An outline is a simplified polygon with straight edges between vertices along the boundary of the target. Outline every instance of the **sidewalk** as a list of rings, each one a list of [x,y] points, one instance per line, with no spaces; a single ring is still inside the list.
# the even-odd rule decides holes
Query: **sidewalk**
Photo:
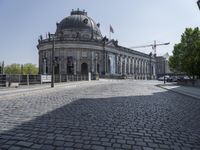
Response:
[[[182,94],[188,96],[195,98],[200,100],[200,88],[195,87],[185,86],[178,85],[171,83],[167,83],[165,84],[161,84],[157,85],[157,86],[171,91]]]

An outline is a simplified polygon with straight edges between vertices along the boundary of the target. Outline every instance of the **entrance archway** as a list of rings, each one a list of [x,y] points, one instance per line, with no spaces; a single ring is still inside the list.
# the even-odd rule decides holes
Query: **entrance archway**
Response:
[[[87,75],[88,73],[88,64],[86,63],[82,63],[81,66],[81,72],[82,74]]]

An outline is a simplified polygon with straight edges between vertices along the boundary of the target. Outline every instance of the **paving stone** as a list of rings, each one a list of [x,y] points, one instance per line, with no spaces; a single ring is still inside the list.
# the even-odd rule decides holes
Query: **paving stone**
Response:
[[[158,144],[152,143],[148,143],[148,146],[154,148],[159,148]]]
[[[142,146],[146,146],[148,145],[144,142],[137,141],[136,144],[137,145]]]
[[[107,142],[111,139],[105,138],[101,138],[100,141],[105,142]]]
[[[121,148],[121,144],[118,144],[116,143],[112,145],[114,146],[112,147],[117,148]]]
[[[34,144],[30,147],[32,148],[35,149],[39,149],[43,146],[40,144]]]
[[[63,146],[64,145],[64,141],[55,141],[53,144],[53,145],[58,146]]]
[[[114,150],[114,148],[112,147],[106,147],[106,150]]]
[[[4,149],[7,149],[11,147],[11,145],[6,144],[2,145],[3,150]]]
[[[24,141],[20,141],[15,144],[23,147],[31,147],[29,146],[33,145],[33,143]]]
[[[135,141],[131,141],[127,140],[127,144],[135,145],[133,144],[135,144]]]
[[[83,145],[83,147],[82,148],[87,150],[91,149],[92,145]]]
[[[134,150],[142,150],[142,147],[133,145],[132,148]]]
[[[16,141],[8,140],[10,141],[8,141],[4,144],[12,145],[18,142]]]
[[[77,143],[74,145],[73,146],[73,147],[78,148],[82,148],[83,146],[83,144]]]
[[[105,150],[105,147],[96,145],[93,145],[92,148],[92,150]]]
[[[103,146],[107,146],[108,147],[112,146],[112,143],[108,142],[102,142],[101,145]]]
[[[72,142],[66,142],[65,141],[64,146],[71,147],[75,144]]]
[[[169,149],[170,148],[169,145],[161,144],[159,144],[159,147],[162,148]]]
[[[131,145],[126,144],[122,144],[122,148],[127,149],[125,150],[131,149]]]
[[[153,148],[145,147],[143,147],[143,150],[155,150]]]
[[[117,143],[124,144],[126,143],[126,140],[117,139]]]
[[[56,148],[54,146],[50,145],[45,145],[40,148],[43,150],[54,150]]]
[[[16,146],[11,146],[11,147],[7,149],[9,150],[21,150],[23,148]]]

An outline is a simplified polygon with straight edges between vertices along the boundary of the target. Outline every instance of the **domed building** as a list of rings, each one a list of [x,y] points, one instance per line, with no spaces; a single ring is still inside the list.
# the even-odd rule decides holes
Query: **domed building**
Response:
[[[136,79],[155,78],[155,58],[149,55],[118,45],[118,41],[108,39],[104,36],[102,36],[100,29],[100,24],[95,22],[92,18],[89,17],[85,11],[81,11],[79,10],[72,10],[71,15],[65,18],[59,23],[55,24],[57,25],[56,33],[52,35],[50,34],[44,39],[41,35],[39,39],[37,47],[39,51],[39,70],[40,74],[51,74],[52,70],[52,65],[54,66],[55,74],[68,74],[72,75],[81,74],[88,74],[90,71],[93,75],[98,73],[101,76],[120,76],[122,75],[131,76]],[[51,52],[54,46],[54,53]],[[52,54],[54,55],[54,59],[52,59]],[[54,62],[54,65],[51,63]]]

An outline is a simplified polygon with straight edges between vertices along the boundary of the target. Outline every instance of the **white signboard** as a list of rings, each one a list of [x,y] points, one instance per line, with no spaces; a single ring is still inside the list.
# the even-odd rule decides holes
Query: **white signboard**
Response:
[[[51,75],[41,75],[41,83],[46,83],[51,82]]]

